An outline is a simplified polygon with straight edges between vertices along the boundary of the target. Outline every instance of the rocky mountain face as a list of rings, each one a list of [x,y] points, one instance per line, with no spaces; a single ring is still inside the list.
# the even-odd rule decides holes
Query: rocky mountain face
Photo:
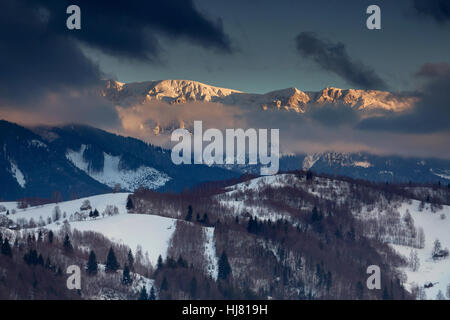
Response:
[[[371,90],[342,89],[330,87],[317,92],[305,92],[295,88],[282,89],[263,94],[253,94],[230,89],[215,87],[195,81],[185,80],[171,80],[151,81],[126,84],[111,80],[107,80],[101,94],[116,104],[124,106],[151,101],[160,101],[172,104],[179,104],[196,101],[205,102],[216,102],[225,104],[260,108],[264,110],[273,109],[288,110],[303,113],[312,108],[327,105],[346,106],[363,111],[380,109],[390,111],[399,111],[407,109],[416,101],[416,97],[399,95],[385,91]]]

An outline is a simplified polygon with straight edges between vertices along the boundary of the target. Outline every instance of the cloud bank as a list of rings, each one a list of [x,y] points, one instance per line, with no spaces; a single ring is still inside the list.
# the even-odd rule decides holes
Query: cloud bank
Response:
[[[418,90],[420,100],[414,107],[404,112],[398,114],[366,119],[357,126],[363,130],[380,131],[419,134],[427,134],[443,132],[450,132],[450,65],[445,63],[431,64],[429,63],[422,66],[415,76],[426,79],[425,85]]]
[[[199,11],[191,0],[150,0],[146,1],[132,0],[99,1],[79,0],[70,1],[62,0],[3,0],[0,13],[0,117],[23,123],[34,123],[75,122],[94,124],[100,127],[109,127],[120,122],[118,115],[112,103],[99,98],[98,93],[102,85],[101,80],[104,76],[98,65],[83,53],[81,46],[91,47],[115,57],[152,63],[159,60],[162,50],[158,42],[158,37],[168,37],[175,41],[185,40],[207,49],[227,54],[233,52],[231,42],[219,21],[214,22]],[[81,7],[81,30],[68,30],[66,26],[66,8],[73,3]]]
[[[335,43],[331,41],[321,39],[311,32],[301,32],[296,38],[296,48],[299,54],[305,58],[311,59],[324,70],[334,73],[342,78],[350,84],[363,89],[386,89],[387,85],[374,71],[360,62],[356,61],[350,57],[344,44],[339,42]]]
[[[418,14],[424,16],[429,17],[435,20],[438,24],[443,24],[450,21],[450,2],[447,0],[413,0],[413,7]]]

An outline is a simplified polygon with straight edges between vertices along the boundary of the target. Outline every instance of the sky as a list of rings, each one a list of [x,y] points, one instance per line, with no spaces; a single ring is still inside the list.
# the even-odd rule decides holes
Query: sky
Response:
[[[318,91],[326,87],[385,90],[401,95],[418,96],[418,102],[405,112],[383,114],[378,117],[363,118],[352,110],[324,108],[325,112],[296,117],[280,113],[268,120],[266,114],[242,115],[243,110],[218,107],[212,112],[213,105],[192,106],[183,112],[188,118],[206,117],[218,119],[232,118],[229,123],[235,125],[237,117],[248,117],[245,125],[287,128],[283,140],[295,151],[317,151],[327,149],[351,151],[362,150],[383,153],[397,152],[407,155],[426,155],[450,158],[448,143],[450,136],[450,30],[450,2],[446,0],[412,0],[382,1],[348,0],[342,1],[308,0],[229,0],[225,1],[195,0],[70,0],[2,0],[0,15],[0,118],[26,125],[78,122],[129,135],[135,135],[134,131],[125,131],[123,113],[138,118],[154,115],[156,110],[167,110],[166,106],[143,106],[121,110],[98,94],[104,78],[126,82],[169,79],[196,80],[207,84],[255,93],[262,93],[294,86],[304,91]],[[68,30],[66,8],[73,3],[81,7],[81,30]],[[367,7],[374,4],[381,8],[381,30],[370,30],[366,27]],[[153,142],[151,138],[141,134],[140,138]]]
[[[161,36],[164,64],[130,63],[122,59],[110,58],[97,52],[91,54],[103,69],[115,75],[119,81],[128,82],[167,79],[184,79],[195,80],[218,86],[256,93],[263,93],[282,88],[295,87],[305,91],[317,91],[329,86],[343,88],[358,87],[344,79],[319,67],[312,61],[299,55],[295,46],[295,39],[300,32],[312,32],[325,39],[344,44],[350,57],[374,69],[389,86],[390,91],[414,90],[416,83],[410,78],[424,62],[450,62],[450,32],[450,28],[430,17],[420,15],[414,8],[414,2],[409,0],[389,1],[366,1],[356,0],[334,1],[310,1],[292,0],[273,1],[267,0],[225,1],[196,0],[195,4],[197,8],[213,21],[220,19],[224,32],[230,36],[234,50],[232,54],[208,50],[184,40],[179,41]],[[367,30],[366,25],[366,8],[372,4],[378,4],[381,9],[382,30]]]

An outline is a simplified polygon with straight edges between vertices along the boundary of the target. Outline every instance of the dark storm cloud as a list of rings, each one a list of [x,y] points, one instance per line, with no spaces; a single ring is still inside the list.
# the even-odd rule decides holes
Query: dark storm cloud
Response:
[[[296,38],[296,46],[297,50],[303,57],[312,59],[316,63],[323,69],[336,74],[345,80],[350,84],[365,89],[386,89],[387,85],[373,70],[359,62],[353,60],[348,54],[345,45],[339,42],[336,43],[318,38],[314,33],[306,32],[301,32]]]
[[[68,1],[62,0],[26,0],[45,8],[50,12],[49,19],[49,24],[53,29],[79,40],[108,54],[132,59],[147,60],[157,60],[161,50],[157,38],[157,34],[164,34],[175,39],[182,38],[204,47],[227,53],[232,53],[230,40],[223,30],[221,21],[213,22],[198,11],[192,0],[149,0],[145,1],[137,0],[72,0]],[[72,31],[65,28],[66,18],[65,13],[67,6],[75,4],[81,8],[82,24],[81,30]]]
[[[417,13],[421,15],[427,16],[432,18],[439,23],[444,23],[450,20],[450,1],[446,0],[413,0],[413,6]]]
[[[323,106],[318,106],[314,108],[306,114],[308,116],[314,121],[320,124],[331,127],[338,127],[346,125],[350,125],[354,124],[358,121],[360,117],[357,111],[349,106],[341,105],[325,105]]]
[[[162,35],[176,40],[184,39],[197,45],[227,53],[232,52],[230,41],[224,32],[220,22],[212,22],[197,10],[191,0],[151,1],[125,0],[105,1],[72,0],[2,0],[0,11],[0,113],[4,118],[13,112],[20,119],[17,113],[20,109],[35,114],[53,110],[50,118],[56,113],[59,120],[64,120],[64,113],[72,121],[83,120],[91,114],[101,120],[98,110],[102,110],[108,123],[117,122],[117,114],[113,105],[96,98],[103,74],[98,65],[84,54],[80,44],[97,49],[112,56],[148,62],[158,60],[161,49],[158,44],[157,37]],[[68,30],[66,26],[67,7],[73,3],[81,7],[81,30]],[[79,109],[79,117],[72,118],[77,114],[68,108]]]
[[[450,74],[450,64],[446,63],[425,63],[415,75],[418,77],[431,78],[443,76]]]
[[[0,12],[0,107],[6,103],[13,103],[36,100],[49,93],[70,88],[85,88],[96,84],[100,77],[100,69],[84,55],[75,43],[49,29],[45,21],[42,11],[31,9],[24,1],[4,0]]]
[[[370,118],[363,121],[358,125],[359,129],[404,133],[423,134],[446,132],[450,132],[450,64],[425,64],[416,75],[429,78],[426,84],[419,94],[420,101],[411,109],[400,114],[393,114],[388,116],[375,118]]]

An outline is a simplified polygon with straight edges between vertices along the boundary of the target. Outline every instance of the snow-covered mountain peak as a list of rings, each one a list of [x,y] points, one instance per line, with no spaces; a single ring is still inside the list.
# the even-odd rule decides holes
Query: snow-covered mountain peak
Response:
[[[235,93],[241,93],[240,91],[207,85],[200,82],[188,80],[164,80],[140,82],[124,84],[114,81],[108,80],[106,83],[103,95],[118,104],[124,105],[132,103],[141,103],[154,100],[159,101],[163,101],[172,104],[186,103],[191,101],[218,102],[223,98]]]
[[[329,87],[317,92],[314,96],[314,102],[320,105],[327,104],[340,104],[354,108],[358,110],[363,110],[382,109],[392,111],[401,111],[411,107],[416,100],[416,97],[405,97],[391,93],[386,91],[372,90],[348,89],[344,89]]]
[[[246,93],[236,90],[212,86],[200,82],[189,80],[164,80],[130,83],[126,84],[111,80],[107,80],[105,84],[102,94],[110,100],[119,105],[128,106],[133,104],[151,101],[161,101],[171,104],[181,104],[194,101],[205,102],[216,102],[231,105],[236,105],[248,107],[255,107],[265,110],[275,109],[288,110],[302,113],[311,108],[328,104],[348,106],[361,111],[379,109],[393,111],[402,111],[412,106],[416,101],[417,97],[404,96],[384,91],[372,90],[344,89],[329,87],[317,92],[304,92],[294,87],[273,91],[263,94]]]

